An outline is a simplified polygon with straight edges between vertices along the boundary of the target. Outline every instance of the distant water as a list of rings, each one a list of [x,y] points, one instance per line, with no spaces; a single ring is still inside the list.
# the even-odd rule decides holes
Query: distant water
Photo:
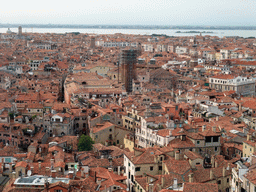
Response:
[[[256,30],[204,30],[206,29],[200,30],[195,29],[191,30],[169,29],[115,29],[105,29],[77,28],[28,28],[24,28],[22,29],[23,33],[27,32],[42,33],[57,33],[76,32],[94,34],[116,34],[114,33],[133,34],[148,35],[157,34],[164,34],[170,36],[190,36],[199,35],[199,33],[175,33],[178,31],[184,32],[189,31],[205,31],[214,32],[212,33],[202,33],[202,35],[218,36],[219,37],[230,36],[251,37],[256,37]],[[0,33],[4,33],[8,30],[5,28],[0,28]],[[16,28],[11,28],[12,33],[13,32],[17,32],[19,30]]]

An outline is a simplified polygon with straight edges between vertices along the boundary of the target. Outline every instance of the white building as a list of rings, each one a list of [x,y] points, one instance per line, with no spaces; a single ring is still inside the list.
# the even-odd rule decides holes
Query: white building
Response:
[[[148,117],[150,118],[142,118],[141,121],[141,128],[137,128],[136,131],[135,136],[136,134],[136,139],[138,142],[138,146],[144,148],[156,146],[166,146],[171,140],[175,138],[176,137],[172,135],[172,131],[174,130],[174,122],[171,120],[167,120],[165,124],[166,124],[167,129],[160,128],[164,125],[162,124],[156,124],[155,122],[151,121],[152,117]]]
[[[254,79],[250,79],[246,77],[235,76],[231,75],[216,75],[209,78],[209,84],[210,88],[213,88],[217,90],[224,91],[228,91],[232,90],[236,92],[238,94],[240,94],[244,96],[250,96],[255,95],[255,81]]]

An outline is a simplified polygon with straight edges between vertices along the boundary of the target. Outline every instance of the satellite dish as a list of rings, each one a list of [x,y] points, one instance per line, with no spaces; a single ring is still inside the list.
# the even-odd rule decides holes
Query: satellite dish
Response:
[[[28,170],[27,173],[28,176],[31,176],[32,173],[31,170]]]

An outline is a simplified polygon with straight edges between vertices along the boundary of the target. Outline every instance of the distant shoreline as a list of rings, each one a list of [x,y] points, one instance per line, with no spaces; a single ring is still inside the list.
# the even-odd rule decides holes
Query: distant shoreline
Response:
[[[176,31],[176,33],[199,33],[197,34],[202,33],[215,33],[211,31]]]
[[[159,30],[163,29],[168,30],[168,29],[185,30],[256,30],[256,26],[178,26],[158,25],[81,25],[61,24],[0,24],[0,28],[16,28],[20,26],[24,28],[60,28],[81,29],[142,29],[147,30],[145,29],[154,30]]]

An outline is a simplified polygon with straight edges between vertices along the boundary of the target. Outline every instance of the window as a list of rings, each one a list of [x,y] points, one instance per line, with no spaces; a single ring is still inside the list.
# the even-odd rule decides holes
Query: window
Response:
[[[197,141],[197,144],[200,144],[200,141]]]
[[[229,178],[227,178],[227,183],[229,183]]]
[[[217,180],[219,181],[216,183],[221,184],[221,180]]]
[[[159,170],[161,171],[162,170],[162,166],[159,166]]]
[[[135,172],[140,171],[140,167],[136,167],[135,170]]]
[[[53,192],[62,192],[62,190],[56,190]]]
[[[150,166],[150,171],[153,171],[153,166]]]
[[[218,147],[215,147],[215,152],[218,151]]]

